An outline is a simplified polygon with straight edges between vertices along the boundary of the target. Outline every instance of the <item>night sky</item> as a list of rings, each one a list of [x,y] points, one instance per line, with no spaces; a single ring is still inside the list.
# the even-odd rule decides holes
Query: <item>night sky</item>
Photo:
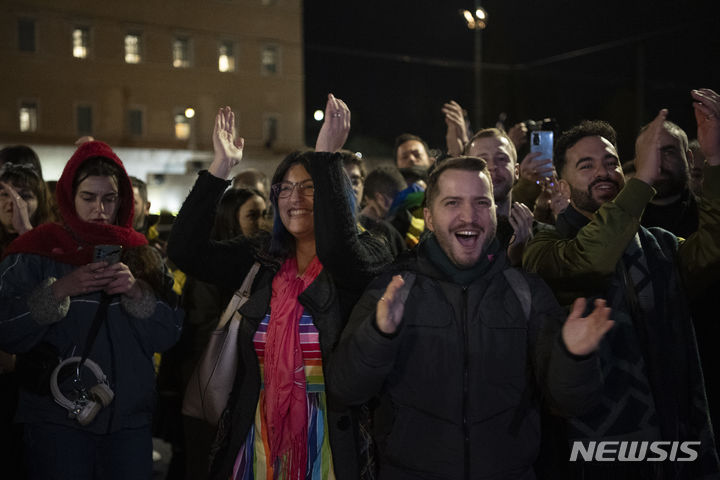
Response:
[[[670,109],[670,119],[685,128],[691,138],[695,137],[689,89],[707,86],[720,92],[720,0],[669,1],[665,0],[550,1],[484,0],[482,4],[489,14],[489,26],[482,32],[483,60],[483,126],[493,126],[501,112],[506,112],[508,127],[521,120],[554,117],[563,130],[585,118],[607,120],[618,130],[621,161],[631,160],[636,131],[664,106]],[[347,101],[352,113],[353,128],[347,147],[376,155],[390,155],[394,137],[403,132],[415,133],[429,141],[431,147],[444,148],[445,125],[439,108],[451,98],[473,113],[473,32],[467,28],[459,10],[474,7],[471,0],[360,1],[304,0],[304,15],[307,140],[311,145],[320,125],[311,119],[314,109],[322,108],[328,91]]]

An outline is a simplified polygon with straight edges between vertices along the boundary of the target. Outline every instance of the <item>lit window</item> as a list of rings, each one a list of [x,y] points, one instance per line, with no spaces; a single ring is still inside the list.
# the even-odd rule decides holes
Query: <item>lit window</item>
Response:
[[[76,107],[77,134],[81,136],[86,135],[90,135],[93,133],[92,128],[92,107],[88,105],[80,105]]]
[[[33,132],[37,131],[37,122],[38,110],[36,102],[25,101],[20,104],[19,111],[19,127],[21,132]]]
[[[180,112],[175,114],[174,118],[175,128],[175,137],[179,140],[186,140],[190,138],[191,129],[190,120],[191,119],[187,118],[184,112]]]
[[[35,52],[36,48],[35,27],[35,21],[31,19],[18,19],[18,47],[20,51],[29,52]]]
[[[261,63],[262,73],[267,74],[276,74],[278,71],[278,64],[279,50],[277,46],[273,45],[267,45],[262,49],[261,59]]]
[[[140,34],[134,33],[130,33],[125,36],[124,43],[125,61],[126,63],[135,64],[139,63],[141,60],[141,53],[140,46],[141,39]]]
[[[186,68],[190,66],[189,41],[188,37],[178,37],[173,40],[173,66],[176,68]]]
[[[72,40],[73,48],[72,53],[75,58],[87,58],[89,50],[89,29],[85,27],[76,27],[72,33]]]
[[[130,109],[128,113],[128,126],[130,135],[137,137],[143,135],[143,116],[143,110],[135,108],[136,109]]]
[[[235,60],[233,44],[232,42],[227,41],[225,42],[221,42],[218,49],[218,68],[220,72],[230,72],[235,71]]]

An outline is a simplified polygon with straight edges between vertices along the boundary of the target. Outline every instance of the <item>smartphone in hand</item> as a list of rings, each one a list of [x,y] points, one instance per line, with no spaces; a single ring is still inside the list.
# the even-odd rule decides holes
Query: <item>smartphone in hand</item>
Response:
[[[546,161],[549,166],[552,166],[553,150],[553,131],[539,130],[530,132],[530,152],[541,152],[542,154],[540,158]],[[548,177],[553,176],[551,171],[544,174]]]
[[[109,264],[113,264],[119,262],[121,257],[122,249],[122,245],[96,245],[94,248],[93,263],[105,261]]]

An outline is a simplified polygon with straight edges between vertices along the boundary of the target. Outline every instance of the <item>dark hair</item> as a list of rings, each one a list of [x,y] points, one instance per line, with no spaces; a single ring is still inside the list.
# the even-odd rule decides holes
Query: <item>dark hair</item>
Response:
[[[465,146],[463,150],[463,154],[467,154],[470,147],[475,140],[482,138],[502,138],[506,139],[511,148],[511,150],[514,155],[514,162],[518,161],[516,148],[511,138],[506,133],[501,130],[497,128],[487,128],[479,131],[475,133]]]
[[[367,174],[364,162],[356,153],[342,148],[339,152],[342,156],[343,165],[346,167],[353,165],[356,165],[360,171],[361,177],[365,180]]]
[[[479,173],[487,170],[487,166],[486,161],[478,157],[464,156],[452,158],[446,160],[439,165],[430,173],[425,192],[425,205],[429,207],[432,205],[432,201],[435,195],[437,195],[438,185],[439,178],[444,171],[451,169],[460,170]]]
[[[218,205],[211,237],[216,240],[224,240],[236,237],[245,234],[242,230],[238,220],[238,211],[247,201],[256,196],[264,199],[263,195],[255,188],[231,188],[224,193]]]
[[[253,168],[249,168],[243,170],[233,177],[232,184],[232,188],[240,188],[247,187],[256,188],[257,183],[260,183],[264,186],[266,194],[260,194],[265,200],[270,193],[270,187],[267,176],[265,173]]]
[[[424,146],[426,154],[429,156],[430,150],[427,143],[423,139],[416,135],[407,133],[404,133],[396,137],[394,146],[393,157],[394,161],[397,162],[397,156],[399,148],[401,145],[409,141],[418,141]]]
[[[397,167],[389,165],[382,165],[371,171],[366,177],[364,187],[364,195],[371,199],[378,192],[393,199],[397,193],[403,189],[407,188],[407,184]]]
[[[281,182],[288,171],[295,165],[302,165],[310,174],[310,157],[316,153],[310,150],[292,152],[285,157],[278,166],[275,171],[272,178],[270,200],[273,207],[274,215],[269,253],[274,256],[284,258],[294,252],[295,248],[295,239],[287,230],[283,224],[279,213],[278,200],[277,194],[272,190],[272,186]],[[355,214],[356,206],[355,198],[350,181],[347,175],[342,175],[342,189],[350,208],[348,214],[354,218]]]
[[[146,182],[143,181],[138,178],[133,176],[129,176],[129,178],[133,187],[138,189],[140,196],[146,205],[148,201],[147,186]]]
[[[43,174],[41,164],[38,156],[32,148],[24,145],[7,146],[0,151],[0,166],[1,166],[7,163],[22,164],[32,164],[40,177],[43,178]]]
[[[28,188],[33,192],[37,199],[37,208],[30,218],[31,225],[35,226],[55,220],[52,210],[47,187],[40,174],[31,163],[19,164],[9,162],[0,166],[0,180],[21,188]],[[14,236],[7,232],[4,226],[0,224],[0,252],[11,241]]]
[[[608,122],[597,120],[590,121],[586,119],[579,124],[564,132],[562,134],[555,144],[553,160],[558,177],[562,178],[562,172],[566,162],[566,151],[571,148],[579,141],[583,138],[591,136],[601,136],[607,140],[617,149],[617,136],[613,127]]]

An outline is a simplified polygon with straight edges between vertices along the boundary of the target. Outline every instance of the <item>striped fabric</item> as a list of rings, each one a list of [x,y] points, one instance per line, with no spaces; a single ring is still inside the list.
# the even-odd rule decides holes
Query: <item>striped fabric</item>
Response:
[[[326,400],[321,353],[319,342],[319,333],[313,323],[311,316],[304,311],[300,320],[300,339],[305,370],[308,414],[308,463],[305,480],[334,480],[331,452],[327,433]],[[274,479],[273,470],[269,457],[269,447],[264,414],[265,394],[263,382],[255,416],[255,424],[250,428],[244,444],[237,455],[231,480]],[[265,346],[270,315],[268,314],[261,323],[253,339],[260,366],[261,379],[264,379],[264,360]]]

